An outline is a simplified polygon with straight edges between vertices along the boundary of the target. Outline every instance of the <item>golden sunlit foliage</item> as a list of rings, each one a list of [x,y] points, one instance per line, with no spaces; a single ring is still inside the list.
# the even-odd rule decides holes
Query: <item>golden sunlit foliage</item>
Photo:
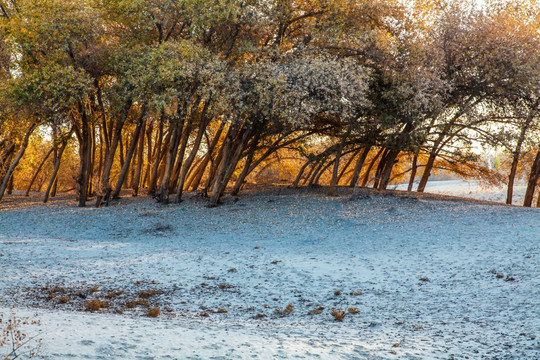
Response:
[[[216,206],[228,187],[237,195],[247,182],[276,182],[303,185],[330,184],[329,195],[337,185],[364,186],[386,189],[390,182],[409,182],[410,191],[419,177],[418,191],[423,191],[431,174],[439,170],[492,183],[507,182],[510,202],[515,177],[528,177],[529,187],[524,203],[530,207],[540,175],[539,111],[540,57],[539,5],[537,1],[462,1],[242,0],[226,1],[204,0],[19,0],[0,2],[0,200],[6,191],[32,189],[45,192],[45,202],[58,191],[75,190],[80,207],[95,196],[97,207],[119,197],[122,189],[131,189],[134,196],[143,188],[160,202],[181,201],[183,190],[200,190],[210,206]],[[498,149],[503,159],[494,167],[479,158],[478,146]]]

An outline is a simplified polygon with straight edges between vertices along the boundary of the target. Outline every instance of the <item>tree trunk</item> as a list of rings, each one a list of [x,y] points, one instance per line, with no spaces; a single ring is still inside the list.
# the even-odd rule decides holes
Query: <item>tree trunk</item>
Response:
[[[146,131],[147,147],[147,159],[146,166],[142,183],[142,187],[148,187],[151,168],[152,155],[154,152],[152,145],[153,121],[148,124],[148,126]]]
[[[243,169],[234,186],[232,191],[232,195],[234,196],[238,195],[246,177],[249,175],[254,155],[260,139],[260,132],[258,132],[254,139],[249,149],[245,164]]]
[[[387,163],[389,152],[390,154],[390,149],[386,148],[383,153],[377,167],[375,174],[375,178],[373,188],[378,190],[379,186],[380,180],[385,167]]]
[[[343,167],[339,174],[337,178],[337,184],[339,184],[344,175],[347,173],[347,170],[350,166],[354,159],[360,152],[360,150],[355,150],[351,152],[353,152]]]
[[[292,186],[295,188],[297,188],[305,170],[311,163],[312,162],[311,160],[307,160],[303,166],[302,166],[297,175],[294,181]]]
[[[116,122],[116,126],[109,150],[105,155],[105,159],[101,181],[101,187],[98,195],[96,201],[96,206],[99,207],[104,199],[107,205],[109,199],[112,189],[110,183],[110,174],[114,161],[115,153],[121,139],[122,130],[124,125],[126,121],[132,104],[132,100],[128,100],[122,109],[121,118]]]
[[[165,204],[169,204],[170,179],[172,172],[174,168],[174,164],[180,141],[181,131],[183,127],[183,120],[182,123],[175,125],[173,131],[172,136],[167,154],[165,170],[161,183],[159,197],[158,201]]]
[[[205,171],[208,165],[212,158],[211,159],[212,154],[218,143],[225,126],[224,120],[220,125],[220,126],[213,139],[209,144],[207,153],[199,165],[197,170],[190,181],[190,184],[188,184],[188,189],[189,187],[193,191],[197,189],[201,181]]]
[[[139,142],[137,152],[137,165],[134,177],[132,189],[132,196],[137,198],[138,193],[143,164],[144,158],[144,146],[145,140],[146,120],[144,120],[142,124],[141,134],[139,136]]]
[[[119,199],[121,190],[125,182],[126,177],[128,173],[132,158],[136,148],[139,141],[139,137],[144,139],[144,135],[141,135],[142,131],[142,127],[144,124],[143,118],[146,112],[143,110],[140,118],[136,126],[136,128],[131,140],[129,148],[126,154],[125,161],[121,169],[120,175],[119,175],[116,186],[112,195],[112,199]]]
[[[46,203],[48,200],[52,189],[52,194],[53,198],[55,195],[57,184],[57,175],[59,171],[63,154],[69,140],[69,136],[63,140],[61,145],[54,160],[54,167],[52,175],[45,193],[43,202]],[[70,134],[71,136],[71,131]]]
[[[381,148],[376,154],[370,163],[367,169],[362,182],[361,187],[365,187],[368,183],[369,181],[369,175],[373,167],[378,159],[385,150],[384,148]],[[355,191],[357,191],[359,187],[355,187]]]
[[[180,144],[174,170],[172,174],[170,185],[170,191],[175,191],[178,183],[181,171],[184,166],[184,159],[188,141],[191,134],[193,122],[193,118],[191,115],[182,132],[182,135],[180,139]]]
[[[209,120],[203,120],[205,115],[204,114],[206,111],[208,105],[205,104],[205,109],[203,109],[203,113],[200,126],[199,127],[198,132],[192,148],[190,154],[183,165],[178,184],[176,192],[176,201],[181,203],[182,194],[184,187],[185,182],[188,172],[191,167],[199,149],[204,134]]]
[[[534,195],[535,190],[540,176],[540,149],[539,149],[532,165],[527,187],[523,206],[527,207],[531,207]]]
[[[18,153],[8,169],[5,175],[2,183],[0,187],[0,202],[4,195],[6,189],[15,169],[23,156],[25,152],[28,145],[29,139],[36,126],[35,124],[32,124],[25,134],[24,138]]]
[[[371,149],[370,145],[364,148],[355,166],[354,172],[350,182],[349,187],[353,188],[357,186],[358,181],[360,177],[360,174],[368,154]]]
[[[328,196],[335,196],[335,188],[337,185],[339,168],[340,160],[345,144],[346,140],[350,134],[352,130],[353,122],[351,122],[348,127],[346,132],[343,137],[337,151],[334,163],[334,167],[333,169],[332,176],[328,192]]]
[[[46,161],[54,150],[54,148],[53,146],[44,157],[40,163],[32,178],[28,187],[26,191],[25,196],[29,196],[29,192],[30,192],[33,185],[37,177],[40,172]]]
[[[150,180],[149,179],[148,194],[154,196],[157,192],[157,185],[158,171],[161,160],[162,148],[166,148],[163,146],[163,129],[164,125],[163,120],[164,122],[163,115],[158,126],[157,143],[155,149],[156,154],[154,159],[154,163]],[[165,144],[167,144],[169,137],[170,139],[171,132],[169,132],[166,139]]]
[[[393,149],[389,151],[381,176],[380,181],[378,185],[378,190],[386,190],[389,183],[392,170],[394,166],[397,162],[397,156],[400,154],[401,150],[397,149]]]
[[[509,176],[509,180],[507,189],[507,193],[506,204],[512,204],[513,198],[513,189],[518,166],[521,155],[521,151],[524,140],[525,140],[526,134],[534,117],[534,113],[531,112],[528,117],[524,125],[521,130],[520,135],[517,142],[516,147],[513,153],[513,159]]]
[[[79,104],[79,108],[81,116],[80,151],[79,149],[80,157],[80,162],[79,173],[77,181],[78,207],[85,207],[88,193],[88,172],[91,154],[90,149],[90,133],[89,122],[86,113],[82,104]]]
[[[418,158],[419,154],[419,149],[418,147],[415,151],[411,167],[411,173],[410,177],[407,191],[410,192],[412,191],[416,174],[418,166],[417,163]]]
[[[239,124],[235,126],[231,126],[230,130],[224,145],[225,149],[222,156],[218,171],[213,184],[208,206],[211,207],[215,207],[221,198],[227,185],[228,181],[234,170],[241,154],[244,145],[247,141],[251,132],[251,128],[241,130],[242,125]]]

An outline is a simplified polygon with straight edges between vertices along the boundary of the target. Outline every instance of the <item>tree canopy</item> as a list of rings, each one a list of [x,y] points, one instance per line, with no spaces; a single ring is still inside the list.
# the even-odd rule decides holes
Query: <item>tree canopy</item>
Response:
[[[509,204],[516,176],[529,181],[524,204],[531,207],[540,176],[540,4],[536,1],[459,1],[338,0],[5,0],[0,2],[0,200],[12,188],[46,188],[45,201],[58,189],[75,189],[80,207],[95,197],[97,207],[119,197],[122,189],[131,189],[134,196],[142,189],[162,202],[181,201],[183,190],[199,190],[211,206],[217,205],[229,186],[234,195],[248,182],[290,181],[292,185],[328,183],[332,195],[337,185],[386,189],[392,181],[409,181],[409,190],[423,191],[433,171],[441,170],[493,183],[507,183]],[[479,145],[498,150],[502,159],[496,167],[479,158]],[[39,146],[44,161],[25,158],[24,153],[35,154]]]

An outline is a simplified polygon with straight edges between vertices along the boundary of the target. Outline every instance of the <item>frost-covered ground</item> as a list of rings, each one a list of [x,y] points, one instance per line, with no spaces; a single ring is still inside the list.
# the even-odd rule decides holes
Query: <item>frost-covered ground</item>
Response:
[[[42,359],[88,358],[155,359],[214,358],[429,359],[540,359],[540,211],[426,195],[417,197],[399,193],[364,192],[353,201],[343,188],[341,197],[326,197],[323,190],[295,190],[278,188],[241,196],[236,203],[229,198],[221,207],[209,209],[196,196],[178,205],[161,206],[150,199],[127,199],[107,208],[76,208],[72,198],[44,205],[10,196],[0,208],[0,314],[39,319],[42,325],[24,328],[30,334],[38,334],[44,344]],[[91,313],[83,308],[91,298],[107,302],[110,307]],[[330,310],[358,309],[358,314],[348,313],[341,323],[334,320]],[[155,318],[146,315],[148,307],[159,307],[163,314]]]

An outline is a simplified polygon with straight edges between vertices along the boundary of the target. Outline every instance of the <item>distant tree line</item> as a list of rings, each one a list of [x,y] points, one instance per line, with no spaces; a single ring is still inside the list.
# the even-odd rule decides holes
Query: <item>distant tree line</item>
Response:
[[[293,186],[327,182],[332,195],[338,185],[386,189],[392,180],[408,178],[410,191],[424,191],[430,176],[437,168],[490,182],[504,181],[508,186],[507,202],[511,204],[515,179],[522,173],[528,183],[524,206],[531,206],[540,177],[540,4],[536,1],[487,1],[482,6],[473,1],[319,0],[0,0],[0,200],[13,185],[17,167],[24,162],[24,153],[34,146],[28,192],[38,177],[43,177],[44,201],[56,195],[60,173],[72,171],[79,207],[94,199],[97,207],[119,197],[122,189],[130,189],[135,197],[144,189],[161,202],[180,202],[184,191],[200,190],[210,206],[216,206],[227,189],[238,195],[248,179],[271,167],[293,167]],[[505,175],[481,162],[475,147],[485,145],[506,152]],[[68,157],[76,158],[78,168],[62,166]]]

